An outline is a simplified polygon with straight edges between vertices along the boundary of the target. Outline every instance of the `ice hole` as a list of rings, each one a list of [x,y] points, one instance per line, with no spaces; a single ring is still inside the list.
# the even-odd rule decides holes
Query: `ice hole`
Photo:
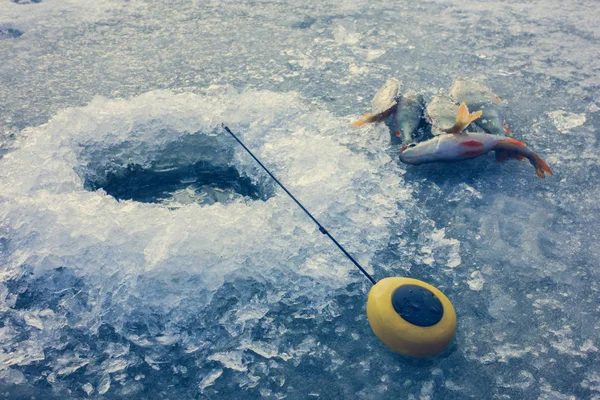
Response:
[[[232,162],[236,144],[233,140],[227,143],[229,138],[197,132],[189,134],[162,132],[163,137],[171,136],[177,139],[151,151],[140,150],[139,143],[123,142],[101,150],[95,149],[87,156],[88,160],[87,167],[83,169],[84,186],[87,190],[94,191],[101,189],[118,200],[131,200],[146,203],[159,203],[174,208],[189,204],[210,205],[217,203],[230,203],[235,201],[256,200],[266,200],[273,194],[272,185],[268,182],[256,182],[239,170]],[[136,137],[136,131],[131,134]]]
[[[260,187],[254,184],[248,177],[242,177],[234,167],[217,169],[206,163],[197,163],[186,167],[163,170],[151,168],[147,169],[138,165],[129,165],[122,171],[109,173],[107,181],[101,186],[97,182],[87,181],[85,186],[92,191],[102,188],[110,195],[119,200],[131,200],[149,203],[161,203],[175,207],[186,204],[197,203],[201,205],[208,205],[216,203],[228,203],[245,197],[254,200],[264,200],[268,197]]]

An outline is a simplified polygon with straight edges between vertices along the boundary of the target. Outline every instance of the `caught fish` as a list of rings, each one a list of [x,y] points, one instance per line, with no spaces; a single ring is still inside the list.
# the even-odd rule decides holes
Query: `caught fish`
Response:
[[[395,114],[396,132],[396,137],[401,137],[404,144],[413,143],[418,129],[422,122],[424,115],[424,107],[425,103],[423,97],[415,91],[409,91],[399,99]]]
[[[359,120],[352,124],[354,126],[361,126],[367,123],[382,121],[394,112],[402,87],[402,82],[392,78],[386,81],[384,85],[380,88],[371,101],[372,109],[371,113],[364,114]]]
[[[416,165],[426,163],[469,159],[494,151],[497,162],[503,162],[509,159],[515,159],[521,161],[528,159],[535,169],[538,177],[544,178],[546,174],[552,174],[552,171],[546,162],[522,142],[502,136],[478,132],[460,133],[462,130],[458,132],[443,134],[418,144],[413,143],[402,147],[400,159],[403,163]],[[471,122],[478,113],[469,114],[464,102],[459,109],[454,127],[466,126],[467,121]]]
[[[482,115],[480,119],[474,123],[481,127],[485,132],[498,135],[506,134],[512,136],[511,132],[501,113],[500,98],[487,87],[473,80],[461,78],[455,80],[451,89],[450,96],[457,103],[465,103],[470,109],[478,109],[482,111]]]

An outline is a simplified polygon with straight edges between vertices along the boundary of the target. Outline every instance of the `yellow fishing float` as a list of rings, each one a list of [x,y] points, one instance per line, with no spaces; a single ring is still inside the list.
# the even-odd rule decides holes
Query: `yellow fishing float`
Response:
[[[367,305],[367,316],[371,327],[376,336],[388,347],[399,354],[415,357],[425,357],[437,354],[444,350],[448,345],[454,334],[456,326],[456,316],[453,306],[446,296],[436,288],[417,279],[394,277],[376,281],[337,241],[287,189],[262,163],[227,126],[223,125],[223,129],[233,137],[310,218],[316,223],[321,233],[327,235],[333,242],[373,284],[368,296]]]
[[[403,355],[415,357],[425,357],[437,354],[444,350],[450,342],[456,329],[456,317],[454,308],[446,296],[435,287],[419,280],[410,278],[391,277],[380,280],[370,290],[367,302],[367,316],[371,327],[376,336],[388,347],[392,350]]]

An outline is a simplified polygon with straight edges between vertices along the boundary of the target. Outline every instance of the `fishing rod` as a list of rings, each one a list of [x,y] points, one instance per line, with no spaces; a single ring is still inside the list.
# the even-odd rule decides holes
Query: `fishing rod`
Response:
[[[367,318],[374,333],[382,342],[392,350],[401,354],[414,357],[424,357],[438,354],[446,348],[454,334],[456,326],[456,317],[454,309],[451,303],[445,295],[435,287],[417,279],[398,277],[389,277],[376,281],[344,248],[302,204],[269,170],[235,134],[223,123],[222,128],[234,138],[245,150],[312,220],[318,227],[320,232],[328,236],[331,240],[353,263],[373,285],[369,292],[367,303]]]
[[[353,263],[371,282],[374,286],[377,282],[344,248],[303,205],[269,170],[245,145],[224,123],[222,126],[224,130],[228,132],[249,154],[267,173],[292,199],[317,225],[321,233],[327,235],[332,241]]]

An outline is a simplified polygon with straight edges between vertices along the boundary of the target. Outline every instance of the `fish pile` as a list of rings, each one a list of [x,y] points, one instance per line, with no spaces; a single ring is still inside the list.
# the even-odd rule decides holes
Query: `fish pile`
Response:
[[[422,95],[413,91],[401,94],[402,82],[390,78],[376,94],[372,101],[372,112],[364,114],[353,126],[358,126],[384,120],[393,113],[396,127],[396,135],[402,139],[400,159],[403,163],[416,165],[433,162],[443,162],[461,160],[472,158],[494,151],[497,162],[513,159],[521,161],[528,160],[534,166],[537,176],[543,178],[552,172],[548,164],[522,142],[509,137],[512,133],[503,117],[500,98],[485,86],[473,80],[460,78],[455,80],[448,96],[444,95],[437,95],[426,105]],[[415,140],[419,131],[424,129],[431,132],[432,138],[419,142]],[[469,114],[469,109],[478,111]]]

